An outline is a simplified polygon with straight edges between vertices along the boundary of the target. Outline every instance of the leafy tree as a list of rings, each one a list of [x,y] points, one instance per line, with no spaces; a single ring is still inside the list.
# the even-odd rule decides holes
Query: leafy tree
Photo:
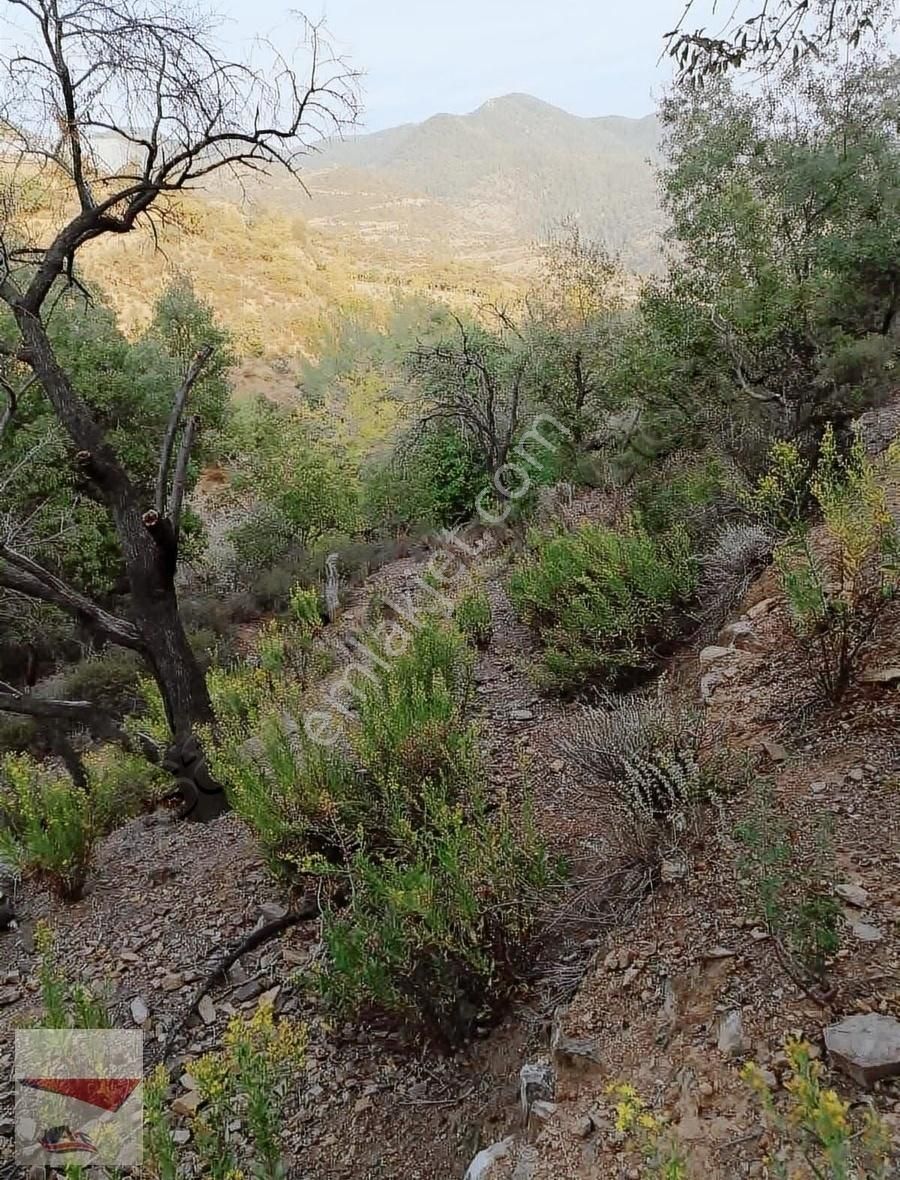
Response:
[[[143,654],[159,687],[174,744],[167,759],[199,816],[220,810],[224,794],[210,780],[192,729],[214,719],[205,677],[186,637],[175,588],[184,490],[199,418],[184,407],[211,355],[204,349],[195,357],[174,396],[159,449],[152,497],[140,457],[131,456],[131,442],[143,435],[142,422],[110,420],[85,395],[53,337],[53,312],[67,284],[75,284],[79,252],[95,238],[131,233],[139,224],[165,214],[170,197],[222,169],[285,167],[293,175],[309,143],[354,112],[352,79],[344,66],[325,55],[315,29],[310,31],[312,69],[305,81],[279,54],[271,62],[229,62],[217,52],[216,20],[205,11],[164,11],[152,0],[93,0],[88,6],[62,11],[54,0],[35,0],[4,20],[0,66],[0,103],[10,164],[0,214],[0,298],[12,322],[0,339],[6,409],[0,420],[5,431],[17,418],[25,382],[33,380],[51,409],[66,453],[74,456],[88,498],[98,503],[111,521],[127,579],[128,613],[120,616],[64,578],[58,565],[42,563],[4,538],[0,544],[0,585],[19,594],[49,602],[91,625],[100,637]],[[19,202],[14,180],[19,175],[38,178],[46,189],[48,209],[38,223],[29,213],[30,192]],[[128,145],[127,157],[108,164],[95,149],[100,127],[108,140]],[[14,698],[15,710],[29,712],[30,701]]]
[[[678,25],[665,36],[669,53],[682,77],[706,78],[722,75],[731,69],[748,68],[769,71],[787,62],[796,64],[801,58],[818,53],[843,41],[852,48],[884,26],[894,8],[890,0],[757,0],[749,4],[741,0],[734,6],[724,28],[711,36],[704,27],[686,29],[685,25],[694,9],[694,0],[688,0]]]
[[[249,516],[231,534],[241,552],[249,555],[255,552],[262,563],[276,560],[293,546],[309,547],[328,533],[354,533],[358,523],[358,474],[345,456],[318,433],[314,423],[261,398],[244,412],[240,430],[232,492],[238,502],[244,502]]]
[[[530,372],[532,401],[545,406],[569,428],[576,444],[597,427],[608,400],[607,378],[612,368],[626,308],[625,280],[617,260],[600,243],[584,238],[576,219],[567,219],[554,229],[542,249],[540,283],[528,298],[523,333],[533,356]]]
[[[670,159],[663,173],[664,194],[679,255],[674,288],[688,295],[701,321],[692,352],[734,401],[764,411],[783,433],[796,435],[829,421],[841,423],[889,388],[897,354],[892,332],[900,291],[896,262],[900,240],[900,213],[894,179],[899,163],[893,116],[899,94],[897,70],[870,62],[864,69],[807,72],[770,86],[762,95],[737,90],[725,80],[681,89],[662,105]]]
[[[363,501],[365,514],[371,526],[403,529],[419,525],[432,526],[452,526],[472,518],[476,497],[485,484],[486,472],[471,442],[451,423],[435,422],[425,429],[414,429],[401,439],[393,453],[375,462],[366,473],[363,485]]]

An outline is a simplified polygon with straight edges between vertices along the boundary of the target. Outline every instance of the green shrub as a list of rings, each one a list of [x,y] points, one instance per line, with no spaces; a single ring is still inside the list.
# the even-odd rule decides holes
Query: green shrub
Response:
[[[886,503],[885,471],[869,460],[858,433],[848,454],[840,455],[832,427],[825,430],[817,463],[809,479],[809,493],[821,514],[825,535],[822,542],[814,546],[808,525],[793,506],[802,494],[802,461],[794,444],[783,444],[774,452],[772,471],[760,481],[755,497],[759,511],[779,512],[789,525],[788,537],[776,551],[775,558],[796,630],[822,690],[829,699],[839,702],[854,678],[863,653],[885,608],[900,594],[900,532]],[[894,444],[883,462],[886,469],[900,467],[900,445]]]
[[[493,632],[491,603],[483,588],[476,587],[463,594],[457,602],[454,611],[453,617],[457,627],[469,643],[478,648],[485,648],[489,646]]]
[[[653,535],[664,534],[676,527],[684,525],[695,539],[705,534],[712,526],[721,522],[723,509],[732,503],[736,506],[728,475],[722,460],[713,455],[697,456],[673,456],[663,463],[654,466],[649,473],[636,483],[634,499],[635,508],[642,525]]]
[[[21,752],[30,748],[38,734],[38,727],[33,719],[4,713],[0,715],[0,754]]]
[[[297,584],[292,588],[289,600],[289,611],[290,617],[299,634],[304,638],[310,638],[316,634],[322,625],[322,618],[319,595],[316,589]]]
[[[456,628],[430,620],[414,632],[408,649],[391,663],[379,681],[366,681],[362,688],[358,712],[359,722],[350,736],[354,749],[376,783],[384,790],[421,791],[423,783],[440,781],[450,794],[461,784],[468,782],[477,764],[474,729],[463,720],[470,686],[472,658]]]
[[[528,935],[541,896],[559,877],[528,817],[518,831],[506,814],[488,816],[481,802],[471,801],[467,814],[435,795],[426,800],[426,809],[418,824],[409,830],[404,856],[386,860],[361,849],[352,864],[353,894],[348,908],[327,912],[322,932],[328,953],[319,982],[326,997],[340,1010],[352,1011],[373,1006],[406,1017],[416,1015],[438,1042],[448,1046],[458,1043],[478,1019],[487,1019],[513,983],[527,953]]]
[[[453,625],[424,619],[401,654],[396,654],[379,676],[359,687],[356,718],[347,721],[343,744],[328,748],[313,743],[283,707],[260,704],[252,691],[229,725],[218,727],[214,771],[227,784],[234,807],[255,828],[272,870],[296,879],[308,874],[339,878],[346,886],[337,892],[349,905],[329,910],[325,918],[327,957],[317,983],[338,1008],[378,1007],[407,1017],[417,1012],[435,1036],[445,1042],[455,1040],[499,999],[511,982],[512,962],[537,911],[528,886],[538,889],[552,875],[545,851],[527,816],[517,828],[508,815],[490,813],[486,805],[474,727],[465,719],[473,657]]]
[[[171,789],[172,783],[168,773],[139,754],[127,751],[117,746],[108,745],[89,750],[82,758],[87,773],[94,810],[98,821],[105,830],[110,830],[125,819],[138,814],[159,801]]]
[[[69,901],[81,896],[96,841],[143,806],[148,796],[158,791],[163,773],[137,756],[128,755],[117,749],[107,748],[88,754],[83,761],[88,775],[88,790],[75,786],[68,776],[44,766],[27,755],[6,755],[0,762],[0,806],[6,825],[0,833],[0,856],[22,873],[35,873],[45,878],[60,896]]]
[[[211,756],[216,777],[226,783],[231,806],[255,831],[268,865],[275,875],[295,878],[309,867],[323,872],[350,854],[341,846],[345,837],[355,845],[355,830],[373,803],[362,779],[341,751],[311,742],[300,727],[288,726],[283,715],[271,710],[254,719],[255,735],[248,740],[249,726],[221,727]]]
[[[803,831],[792,829],[775,807],[770,783],[758,782],[746,816],[736,827],[736,836],[745,849],[741,865],[742,876],[747,883],[750,903],[767,928],[807,974],[817,981],[823,981],[829,960],[839,949],[840,908],[833,891],[836,873],[831,838],[832,817],[817,816],[809,828]]]
[[[363,513],[371,528],[393,530],[419,525],[430,527],[458,524],[473,517],[475,501],[484,483],[484,470],[472,446],[459,430],[448,424],[436,424],[401,441],[396,453],[388,460],[373,465],[366,475],[363,486]]]
[[[143,661],[137,654],[125,648],[109,647],[101,653],[90,657],[66,671],[63,677],[62,694],[67,699],[86,700],[107,711],[116,714],[129,713],[137,707],[140,697],[139,686],[144,667]]]
[[[677,610],[690,599],[697,581],[697,567],[687,532],[677,527],[661,537],[653,537],[635,521],[626,521],[616,530],[588,523],[573,532],[529,537],[530,553],[510,578],[510,597],[521,618],[539,631],[545,648],[538,678],[549,687],[571,689],[593,679],[616,681],[629,674],[652,668],[657,658],[652,648],[677,633]]]
[[[249,573],[266,571],[283,560],[294,545],[294,537],[289,520],[271,503],[263,503],[256,506],[237,524],[229,531],[229,539],[234,549],[236,565],[244,579]]]

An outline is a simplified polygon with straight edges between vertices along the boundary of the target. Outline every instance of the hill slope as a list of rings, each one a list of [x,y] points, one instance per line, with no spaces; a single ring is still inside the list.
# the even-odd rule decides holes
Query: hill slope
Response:
[[[618,117],[581,118],[527,95],[510,95],[490,101],[468,115],[437,114],[425,121],[331,143],[312,159],[305,176],[312,198],[307,208],[313,224],[339,231],[362,234],[371,241],[443,253],[449,247],[457,257],[486,257],[515,266],[525,247],[565,215],[576,215],[587,235],[604,239],[633,270],[648,271],[657,263],[662,220],[652,165],[659,153],[659,127],[655,116],[633,119]],[[261,202],[296,205],[297,194],[270,183],[256,195]]]

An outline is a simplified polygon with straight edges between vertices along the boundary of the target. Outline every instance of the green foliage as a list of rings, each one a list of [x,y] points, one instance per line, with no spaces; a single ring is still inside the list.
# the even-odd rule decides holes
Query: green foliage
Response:
[[[777,416],[779,430],[795,435],[824,420],[833,420],[874,400],[892,387],[897,348],[887,339],[896,310],[896,260],[900,237],[900,213],[890,187],[899,162],[894,120],[899,85],[896,71],[882,61],[861,61],[851,68],[783,71],[754,95],[720,79],[704,87],[686,85],[663,103],[669,162],[663,173],[664,195],[681,255],[685,287],[697,305],[707,307],[707,345],[683,354],[745,412],[756,405]]]
[[[468,642],[477,648],[485,648],[489,646],[493,631],[491,606],[489,598],[483,588],[476,585],[462,594],[454,607],[453,618],[456,625]]]
[[[112,310],[97,296],[90,304],[71,291],[60,292],[48,329],[57,358],[78,392],[95,413],[98,422],[125,465],[134,483],[147,491],[149,504],[158,462],[159,448],[175,392],[181,380],[180,358],[168,348],[175,345],[164,295],[150,332],[131,342],[119,330]],[[83,489],[83,476],[74,463],[66,438],[39,386],[35,385],[21,399],[15,419],[0,441],[0,468],[5,472],[0,491],[0,511],[7,511],[15,522],[28,522],[20,546],[27,540],[38,558],[60,569],[87,593],[108,592],[121,566],[118,543],[104,507]],[[217,434],[226,416],[228,393],[225,375],[229,356],[224,350],[193,392],[191,406],[203,422],[189,472],[189,490],[203,462],[214,456]],[[196,342],[224,342],[209,320],[205,328],[198,325],[193,337]],[[0,340],[9,325],[0,316]],[[197,304],[197,316],[209,316],[208,310]],[[183,291],[178,298],[187,308],[189,296]]]
[[[113,1027],[113,1021],[106,1000],[81,983],[72,984],[57,964],[54,951],[55,941],[51,928],[43,921],[39,921],[35,927],[34,942],[38,958],[37,974],[43,1010],[38,1022],[39,1027],[46,1029],[108,1029]]]
[[[204,1104],[191,1120],[193,1150],[199,1158],[202,1175],[213,1180],[232,1180],[249,1174],[259,1180],[285,1180],[288,1174],[282,1141],[285,1100],[304,1064],[307,1038],[304,1026],[274,1018],[271,1005],[262,1004],[248,1021],[238,1015],[229,1022],[222,1049],[195,1060],[190,1067]],[[166,1100],[168,1073],[161,1064],[149,1078],[145,1090],[145,1138],[149,1167],[157,1180],[175,1180],[189,1166],[176,1144]],[[234,1134],[235,1121],[246,1127],[247,1137]]]
[[[394,454],[373,464],[366,473],[363,488],[364,515],[372,527],[394,530],[423,526],[429,527],[452,526],[472,518],[476,498],[484,483],[484,469],[471,444],[457,428],[448,424],[437,424],[408,435],[400,443]]]
[[[613,681],[654,666],[653,646],[675,634],[677,609],[691,599],[698,572],[687,533],[679,527],[660,537],[652,537],[639,523],[624,521],[616,530],[588,523],[573,532],[548,535],[533,534],[529,539],[530,553],[510,578],[510,598],[522,618],[539,631],[545,648],[539,678],[549,687],[572,690],[599,678]]]
[[[386,799],[398,791],[405,795],[404,807],[408,810],[417,808],[416,795],[430,784],[439,785],[443,796],[451,800],[478,773],[474,730],[462,722],[468,699],[472,660],[457,630],[428,621],[414,632],[408,649],[394,659],[379,680],[366,682],[361,689],[358,712],[360,725],[352,738],[355,750]]]
[[[324,919],[328,956],[316,981],[331,1002],[348,1010],[374,1004],[405,1017],[417,1015],[442,1042],[457,1041],[503,995],[535,912],[530,892],[541,888],[555,875],[528,815],[519,822],[487,808],[474,730],[465,717],[472,657],[456,628],[426,618],[404,644],[390,643],[388,622],[367,640],[389,666],[370,676],[357,673],[355,718],[348,720],[340,744],[319,746],[276,704],[245,711],[242,721],[218,729],[213,769],[227,783],[234,808],[254,826],[273,871],[294,877],[305,874],[339,878],[350,904],[329,910]],[[275,687],[278,701],[287,694]]]
[[[312,638],[322,625],[322,619],[318,590],[297,585],[291,591],[289,602],[289,609],[291,620],[303,638]]]
[[[729,497],[733,498],[731,479],[721,459],[717,455],[674,456],[660,469],[654,469],[635,483],[634,508],[643,526],[653,535],[664,534],[679,526],[685,526],[694,538],[700,538],[716,523],[720,523],[723,509]]]
[[[260,570],[283,558],[293,547],[308,548],[327,534],[335,532],[353,533],[358,523],[358,482],[356,473],[344,455],[334,449],[300,413],[291,413],[261,398],[243,406],[232,431],[231,448],[235,458],[235,471],[228,493],[233,503],[245,507],[246,515],[230,532],[240,571]]]
[[[840,700],[853,680],[861,657],[884,610],[900,591],[900,534],[886,501],[885,476],[900,465],[900,448],[895,444],[878,467],[868,457],[858,434],[847,454],[841,455],[831,426],[825,430],[816,467],[810,472],[804,467],[795,444],[781,444],[774,452],[772,469],[759,483],[754,500],[761,513],[780,517],[789,532],[776,554],[776,562],[797,632],[823,692],[832,700]],[[798,515],[806,495],[820,512],[825,536],[815,542],[808,523]]]
[[[310,864],[309,857],[325,852],[325,860],[315,862],[313,866],[326,871],[331,861],[343,859],[341,843],[345,826],[355,841],[355,826],[377,807],[377,800],[371,799],[364,783],[341,751],[309,741],[302,728],[287,727],[283,717],[271,710],[252,722],[221,727],[211,756],[216,777],[227,784],[230,805],[255,831],[270,870],[277,875],[294,878]],[[245,735],[255,729],[251,745]]]
[[[896,1159],[889,1128],[870,1107],[853,1113],[850,1105],[823,1084],[825,1070],[808,1042],[791,1038],[784,1047],[789,1069],[780,1090],[774,1089],[761,1067],[750,1061],[741,1069],[741,1078],[755,1098],[765,1122],[768,1140],[764,1160],[766,1174],[778,1180],[887,1180]],[[665,1119],[653,1113],[632,1085],[614,1082],[606,1091],[613,1099],[616,1129],[642,1157],[641,1180],[685,1180],[694,1173],[692,1156]]]
[[[0,832],[0,855],[22,873],[35,873],[45,878],[64,900],[74,900],[81,896],[96,842],[130,814],[134,814],[160,788],[160,772],[142,759],[106,748],[85,756],[84,763],[88,779],[88,790],[75,786],[67,775],[44,767],[26,754],[5,756],[0,763],[0,806],[7,826]]]
[[[775,1149],[770,1148],[767,1159],[775,1180],[785,1180],[801,1174],[825,1180],[852,1180],[855,1176],[869,1180],[886,1180],[897,1160],[888,1127],[870,1107],[851,1115],[850,1104],[842,1100],[835,1091],[823,1085],[823,1065],[813,1057],[813,1047],[803,1040],[789,1039],[785,1047],[790,1072],[784,1083],[787,1102],[781,1102],[761,1069],[754,1063],[748,1063],[742,1071],[742,1078],[756,1097]],[[793,1168],[802,1161],[802,1174]]]
[[[625,280],[619,264],[602,243],[585,238],[577,220],[570,217],[554,228],[542,248],[540,283],[528,296],[523,335],[530,362],[526,370],[529,398],[534,405],[544,407],[568,428],[574,440],[580,440],[599,426],[603,411],[609,407],[611,389],[608,378],[616,366],[625,313]]]
[[[89,701],[101,709],[114,714],[123,714],[133,711],[139,702],[140,694],[139,686],[144,664],[137,654],[125,648],[110,647],[77,663],[63,674],[60,695],[68,699]]]
[[[818,816],[806,831],[793,831],[778,810],[772,796],[771,784],[760,781],[751,799],[747,814],[736,828],[736,837],[745,850],[741,870],[748,883],[750,901],[773,936],[780,940],[807,973],[817,980],[823,980],[829,961],[839,948],[840,907],[833,893],[835,867],[832,847],[830,817]]]
[[[349,907],[326,914],[322,935],[329,953],[319,982],[325,995],[341,1011],[373,1006],[405,1016],[417,1016],[440,1043],[456,1044],[478,1018],[486,1019],[521,961],[522,950],[534,919],[533,904],[559,877],[528,817],[518,828],[506,813],[489,816],[480,801],[472,799],[466,813],[437,797],[424,796],[425,812],[409,833],[403,857],[382,859],[360,850],[352,864],[353,893]]]
[[[5,859],[22,872],[35,872],[46,877],[54,889],[66,900],[76,900],[82,892],[95,842],[102,831],[101,821],[87,792],[75,786],[68,777],[45,770],[27,755],[7,755],[0,766],[0,787],[3,809],[10,825],[0,835],[0,848]],[[100,806],[101,812],[106,810],[105,800]]]

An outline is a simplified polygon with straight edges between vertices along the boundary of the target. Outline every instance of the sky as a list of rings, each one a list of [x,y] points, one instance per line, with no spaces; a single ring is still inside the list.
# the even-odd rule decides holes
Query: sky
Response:
[[[422,119],[439,112],[466,113],[490,98],[513,92],[528,93],[579,115],[645,115],[651,112],[670,70],[667,62],[659,62],[663,34],[675,25],[683,10],[683,0],[299,0],[219,0],[217,7],[232,19],[230,37],[270,34],[281,26],[287,11],[298,6],[313,20],[324,16],[335,47],[363,72],[363,129],[374,130]]]

